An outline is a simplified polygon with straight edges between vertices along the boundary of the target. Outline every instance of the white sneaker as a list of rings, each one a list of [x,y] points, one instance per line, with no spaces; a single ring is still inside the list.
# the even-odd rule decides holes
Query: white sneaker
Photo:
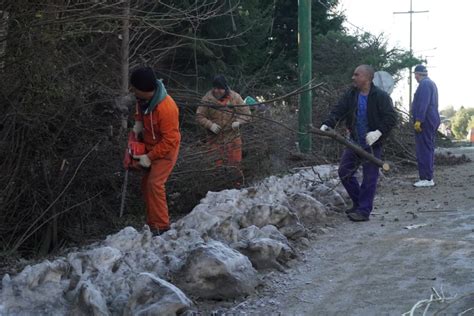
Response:
[[[412,185],[415,187],[431,187],[435,185],[435,184],[433,180],[419,180]]]

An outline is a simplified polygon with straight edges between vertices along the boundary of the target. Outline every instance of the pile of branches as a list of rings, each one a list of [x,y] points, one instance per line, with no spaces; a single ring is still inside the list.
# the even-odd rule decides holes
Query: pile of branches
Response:
[[[460,155],[456,155],[448,151],[445,153],[435,153],[435,161],[436,165],[449,165],[447,166],[462,164],[466,163],[471,162],[471,159],[464,154]]]

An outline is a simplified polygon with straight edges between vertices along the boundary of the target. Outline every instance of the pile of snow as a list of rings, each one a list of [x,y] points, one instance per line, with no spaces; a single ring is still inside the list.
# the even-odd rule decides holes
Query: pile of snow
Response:
[[[296,256],[295,246],[307,235],[309,229],[323,222],[331,211],[344,208],[347,197],[344,190],[337,182],[337,172],[333,166],[326,165],[302,170],[281,178],[272,176],[251,188],[209,193],[193,211],[173,225],[171,230],[160,236],[153,237],[146,226],[141,233],[129,226],[116,234],[108,236],[105,241],[53,261],[46,261],[26,268],[12,279],[8,274],[3,279],[0,303],[0,314],[44,315],[133,315],[140,314],[173,315],[191,309],[193,304],[186,294],[193,297],[211,299],[227,299],[252,293],[259,282],[258,270],[269,269],[284,270],[286,262]]]

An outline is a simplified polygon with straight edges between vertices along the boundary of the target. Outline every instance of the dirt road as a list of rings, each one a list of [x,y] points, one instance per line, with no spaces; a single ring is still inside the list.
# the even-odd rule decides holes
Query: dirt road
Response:
[[[402,175],[388,176],[381,180],[373,214],[369,222],[355,223],[344,221],[323,235],[318,235],[299,260],[294,261],[287,274],[272,272],[264,277],[264,284],[257,294],[243,301],[215,306],[212,311],[226,313],[270,315],[399,315],[410,310],[413,305],[421,300],[430,298],[433,288],[449,297],[456,295],[458,299],[430,306],[429,311],[434,312],[443,308],[439,315],[455,315],[468,310],[464,315],[474,315],[474,297],[474,162],[461,165],[436,167],[436,187],[415,189],[411,185],[417,178],[415,172]],[[466,154],[474,161],[474,148],[457,149]],[[406,229],[409,225],[420,225],[420,228]]]

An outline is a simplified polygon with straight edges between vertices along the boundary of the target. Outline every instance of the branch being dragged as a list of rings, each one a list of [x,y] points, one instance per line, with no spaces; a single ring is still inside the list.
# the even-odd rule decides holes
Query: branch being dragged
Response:
[[[385,171],[389,171],[391,166],[387,163],[379,159],[365,150],[359,146],[351,142],[347,139],[333,130],[329,131],[321,131],[320,129],[312,128],[309,132],[317,135],[331,138],[351,149],[355,152],[360,156],[366,159],[380,167]]]

